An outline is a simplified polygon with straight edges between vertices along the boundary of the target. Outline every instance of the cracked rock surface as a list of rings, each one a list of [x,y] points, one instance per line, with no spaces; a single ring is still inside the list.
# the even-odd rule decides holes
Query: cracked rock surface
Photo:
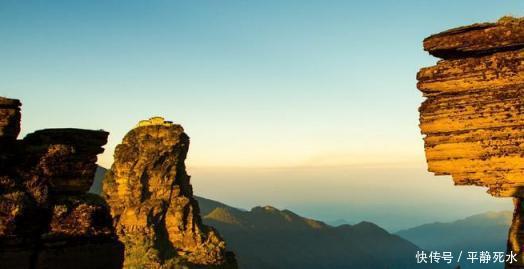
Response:
[[[148,121],[141,121],[138,126],[127,133],[122,142],[115,148],[114,163],[103,181],[103,193],[110,206],[117,234],[126,247],[124,268],[236,268],[236,262],[232,253],[226,252],[225,243],[214,229],[202,224],[198,204],[194,198],[190,178],[186,171],[184,162],[189,148],[189,138],[180,125],[165,121],[158,116]]]
[[[123,260],[123,246],[118,240],[114,231],[108,205],[100,196],[86,193],[93,181],[96,166],[97,154],[102,152],[108,136],[108,132],[77,129],[45,129],[29,134],[22,140],[16,140],[20,129],[20,101],[14,99],[0,98],[0,185],[0,259],[2,268],[38,269],[43,268],[121,268]]]
[[[490,194],[499,197],[515,197],[515,208],[513,222],[508,239],[508,250],[517,253],[518,263],[506,264],[506,268],[524,268],[524,260],[522,247],[524,243],[524,230],[521,221],[524,215],[522,205],[524,194],[524,26],[524,19],[505,17],[494,23],[476,24],[449,30],[429,37],[424,40],[424,49],[434,56],[442,58],[435,66],[422,68],[417,75],[419,89],[426,98],[420,108],[420,128],[425,137],[425,151],[429,170],[437,175],[451,175],[456,185],[474,185],[487,187]]]

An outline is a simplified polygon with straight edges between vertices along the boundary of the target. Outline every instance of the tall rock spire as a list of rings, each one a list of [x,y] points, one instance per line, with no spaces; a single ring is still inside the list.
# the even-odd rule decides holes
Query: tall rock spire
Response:
[[[181,126],[164,120],[158,116],[141,122],[133,129],[127,133],[122,142],[115,148],[114,163],[104,179],[103,192],[110,206],[118,236],[126,245],[124,268],[236,268],[233,254],[225,252],[225,243],[219,236],[215,230],[202,224],[197,201],[193,198],[193,194],[190,177],[186,172],[185,161],[189,146],[189,139]]]

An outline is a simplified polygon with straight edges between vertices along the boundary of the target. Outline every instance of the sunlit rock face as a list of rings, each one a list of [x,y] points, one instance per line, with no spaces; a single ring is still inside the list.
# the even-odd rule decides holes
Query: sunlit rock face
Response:
[[[515,19],[503,19],[497,23],[474,25],[451,30],[429,37],[424,42],[424,48],[432,54],[444,58],[434,66],[421,69],[418,75],[418,87],[427,99],[420,108],[420,126],[422,133],[426,135],[424,140],[429,170],[439,175],[451,175],[457,185],[476,185],[488,187],[491,194],[495,196],[520,196],[521,187],[524,186],[524,92],[524,21]]]
[[[225,251],[225,243],[213,229],[202,224],[197,203],[193,196],[192,186],[184,164],[189,145],[189,139],[181,126],[165,121],[157,116],[148,121],[142,121],[125,136],[121,144],[116,147],[113,165],[106,175],[103,185],[103,192],[111,208],[117,234],[126,247],[124,268],[237,268],[232,254]]]
[[[22,140],[15,139],[20,129],[20,101],[11,99],[0,98],[0,115],[4,116],[0,123],[0,268],[121,268],[123,260],[123,246],[116,238],[108,205],[100,196],[86,193],[92,183],[96,166],[97,154],[104,152],[102,147],[107,141],[108,132],[76,129],[49,129],[37,131],[28,135]]]
[[[524,268],[524,259],[522,249],[524,241],[524,230],[520,220],[524,217],[522,203],[524,195],[524,89],[524,19],[519,19],[504,17],[496,23],[484,23],[454,29],[431,36],[424,40],[424,49],[433,55],[442,58],[435,66],[422,68],[417,75],[418,87],[426,98],[420,108],[420,128],[425,137],[425,150],[429,170],[437,175],[451,175],[456,185],[475,185],[488,187],[488,191],[491,195],[501,197],[515,197],[515,212],[508,240],[508,250],[518,253],[518,262],[511,265],[507,264],[506,268]]]

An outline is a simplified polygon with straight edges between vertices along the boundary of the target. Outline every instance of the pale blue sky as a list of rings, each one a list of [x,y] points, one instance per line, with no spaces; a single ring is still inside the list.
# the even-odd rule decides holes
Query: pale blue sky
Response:
[[[492,21],[504,15],[524,15],[524,1],[450,0],[364,1],[40,1],[2,0],[0,4],[0,95],[21,99],[23,103],[23,135],[34,130],[49,127],[102,128],[111,132],[107,149],[100,159],[101,165],[110,166],[114,147],[139,120],[158,114],[183,125],[192,139],[188,163],[190,169],[210,167],[323,167],[388,163],[425,169],[421,137],[418,128],[418,107],[422,99],[415,87],[415,74],[420,67],[434,64],[436,60],[421,50],[423,37],[449,28],[484,21]],[[250,205],[261,199],[237,200],[218,189],[204,194],[229,202]],[[296,194],[296,202],[283,203],[278,195],[264,201],[284,206],[298,205],[307,198]],[[407,173],[399,184],[420,180],[416,175]],[[201,181],[194,177],[196,192]],[[347,179],[347,189],[351,189],[353,181]],[[490,198],[480,192],[478,200]],[[449,178],[440,181],[450,186]],[[205,180],[214,180],[210,173]]]

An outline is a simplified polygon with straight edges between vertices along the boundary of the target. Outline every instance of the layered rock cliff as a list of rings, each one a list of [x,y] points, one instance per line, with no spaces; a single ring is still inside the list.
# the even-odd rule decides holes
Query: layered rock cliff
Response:
[[[123,245],[116,239],[108,206],[100,196],[86,193],[92,183],[96,167],[97,154],[104,152],[102,147],[107,141],[108,132],[76,129],[49,129],[37,131],[28,135],[23,140],[16,140],[20,129],[20,102],[14,99],[0,98],[0,268],[121,268],[123,259]]]
[[[159,116],[146,121],[142,121],[133,129],[127,133],[122,142],[115,148],[114,163],[107,173],[103,183],[103,192],[109,204],[118,236],[126,246],[124,268],[237,268],[233,255],[225,251],[225,243],[213,229],[202,224],[198,204],[194,198],[189,176],[186,172],[184,163],[189,147],[189,139],[181,126],[165,121]]]
[[[442,58],[435,66],[422,68],[417,75],[418,87],[427,98],[420,108],[420,128],[425,137],[425,149],[429,170],[437,175],[451,175],[456,185],[475,185],[488,187],[488,192],[494,196],[503,197],[516,197],[516,207],[513,226],[510,231],[509,245],[508,249],[518,253],[518,264],[509,265],[516,269],[524,265],[522,231],[520,222],[521,214],[521,199],[524,195],[524,91],[524,20],[505,17],[495,23],[483,23],[449,30],[429,37],[424,40],[424,49],[433,55]]]

